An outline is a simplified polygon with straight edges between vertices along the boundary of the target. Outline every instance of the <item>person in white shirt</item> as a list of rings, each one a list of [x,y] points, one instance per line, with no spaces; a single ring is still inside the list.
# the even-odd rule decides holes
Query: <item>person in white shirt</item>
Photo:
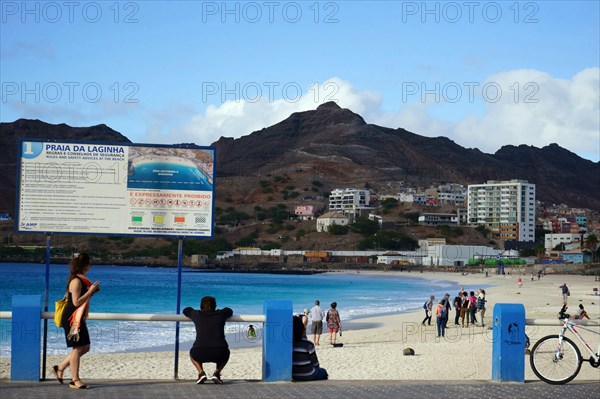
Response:
[[[583,319],[585,318],[590,319],[589,316],[584,308],[583,304],[579,304],[579,308],[576,313],[575,318],[576,319]]]
[[[315,300],[315,306],[312,307],[309,313],[309,317],[310,317],[312,321],[311,326],[311,332],[313,335],[313,341],[316,346],[320,345],[320,337],[322,333],[323,327],[323,318],[325,317],[325,313],[320,306],[320,300]]]

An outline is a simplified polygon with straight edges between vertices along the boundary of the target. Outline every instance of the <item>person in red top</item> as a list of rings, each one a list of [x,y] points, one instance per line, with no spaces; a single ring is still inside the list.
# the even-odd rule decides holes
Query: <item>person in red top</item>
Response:
[[[326,319],[329,331],[329,339],[331,345],[335,345],[338,331],[341,333],[342,326],[340,318],[339,313],[336,308],[337,308],[337,303],[332,301],[331,305],[331,309],[329,309],[326,315]]]
[[[469,296],[469,305],[468,305],[470,317],[470,323],[474,325],[477,321],[475,315],[477,308],[476,309],[477,302],[477,298],[474,291],[470,291]]]

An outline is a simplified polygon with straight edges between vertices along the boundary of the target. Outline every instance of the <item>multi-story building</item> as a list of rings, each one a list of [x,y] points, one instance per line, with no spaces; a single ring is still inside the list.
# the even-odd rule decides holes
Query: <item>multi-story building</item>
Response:
[[[497,181],[491,180],[483,184],[468,185],[468,223],[474,225],[483,225],[490,230],[494,238],[503,240],[530,241],[535,241],[535,212],[536,204],[535,185],[523,180]]]
[[[353,189],[348,188],[344,189],[334,189],[329,196],[329,211],[336,212],[353,217],[360,217],[363,213],[367,214],[374,208],[369,206],[370,204],[370,192],[367,190]]]

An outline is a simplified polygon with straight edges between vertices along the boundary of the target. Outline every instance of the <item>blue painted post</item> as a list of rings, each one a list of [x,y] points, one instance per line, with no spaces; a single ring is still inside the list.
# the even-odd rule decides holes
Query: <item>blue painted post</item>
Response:
[[[23,381],[40,382],[40,377],[41,310],[42,299],[40,295],[15,295],[12,299],[12,325],[11,348],[11,381]]]
[[[525,364],[525,307],[521,304],[504,304],[498,303],[494,305],[493,314],[492,375],[492,381],[503,382],[524,382]]]
[[[292,319],[293,315],[292,302],[288,300],[266,300],[263,307],[266,318],[263,328],[263,359],[262,370],[264,382],[287,382],[291,381],[292,373]]]

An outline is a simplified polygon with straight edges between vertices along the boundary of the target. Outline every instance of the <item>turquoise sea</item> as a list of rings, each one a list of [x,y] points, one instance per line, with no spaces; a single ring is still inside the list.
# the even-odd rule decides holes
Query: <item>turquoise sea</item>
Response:
[[[198,308],[201,296],[210,295],[217,297],[217,307],[231,307],[237,315],[262,315],[263,304],[266,299],[287,299],[292,301],[295,314],[312,307],[315,299],[319,299],[325,311],[331,302],[337,301],[343,323],[369,316],[404,312],[420,308],[431,293],[439,297],[446,292],[453,294],[458,288],[455,283],[443,280],[435,281],[408,274],[331,273],[324,274],[304,275],[200,272],[192,269],[183,269],[182,280],[181,309],[188,306]],[[88,275],[92,281],[100,280],[102,290],[92,298],[91,312],[125,313],[176,313],[177,281],[177,268],[163,268],[109,266],[93,266]],[[99,353],[165,349],[175,347],[175,322],[163,322],[89,321],[93,351]],[[46,264],[0,263],[0,311],[11,311],[12,296],[38,294],[44,298]],[[63,296],[68,275],[68,265],[50,265],[49,311],[54,311],[54,302]],[[50,320],[48,324],[48,353],[65,353],[64,333]],[[247,323],[227,323],[231,347],[254,345],[246,339]],[[0,320],[0,357],[10,354],[10,320]],[[181,323],[180,341],[184,350],[194,339],[194,331],[192,323]]]

